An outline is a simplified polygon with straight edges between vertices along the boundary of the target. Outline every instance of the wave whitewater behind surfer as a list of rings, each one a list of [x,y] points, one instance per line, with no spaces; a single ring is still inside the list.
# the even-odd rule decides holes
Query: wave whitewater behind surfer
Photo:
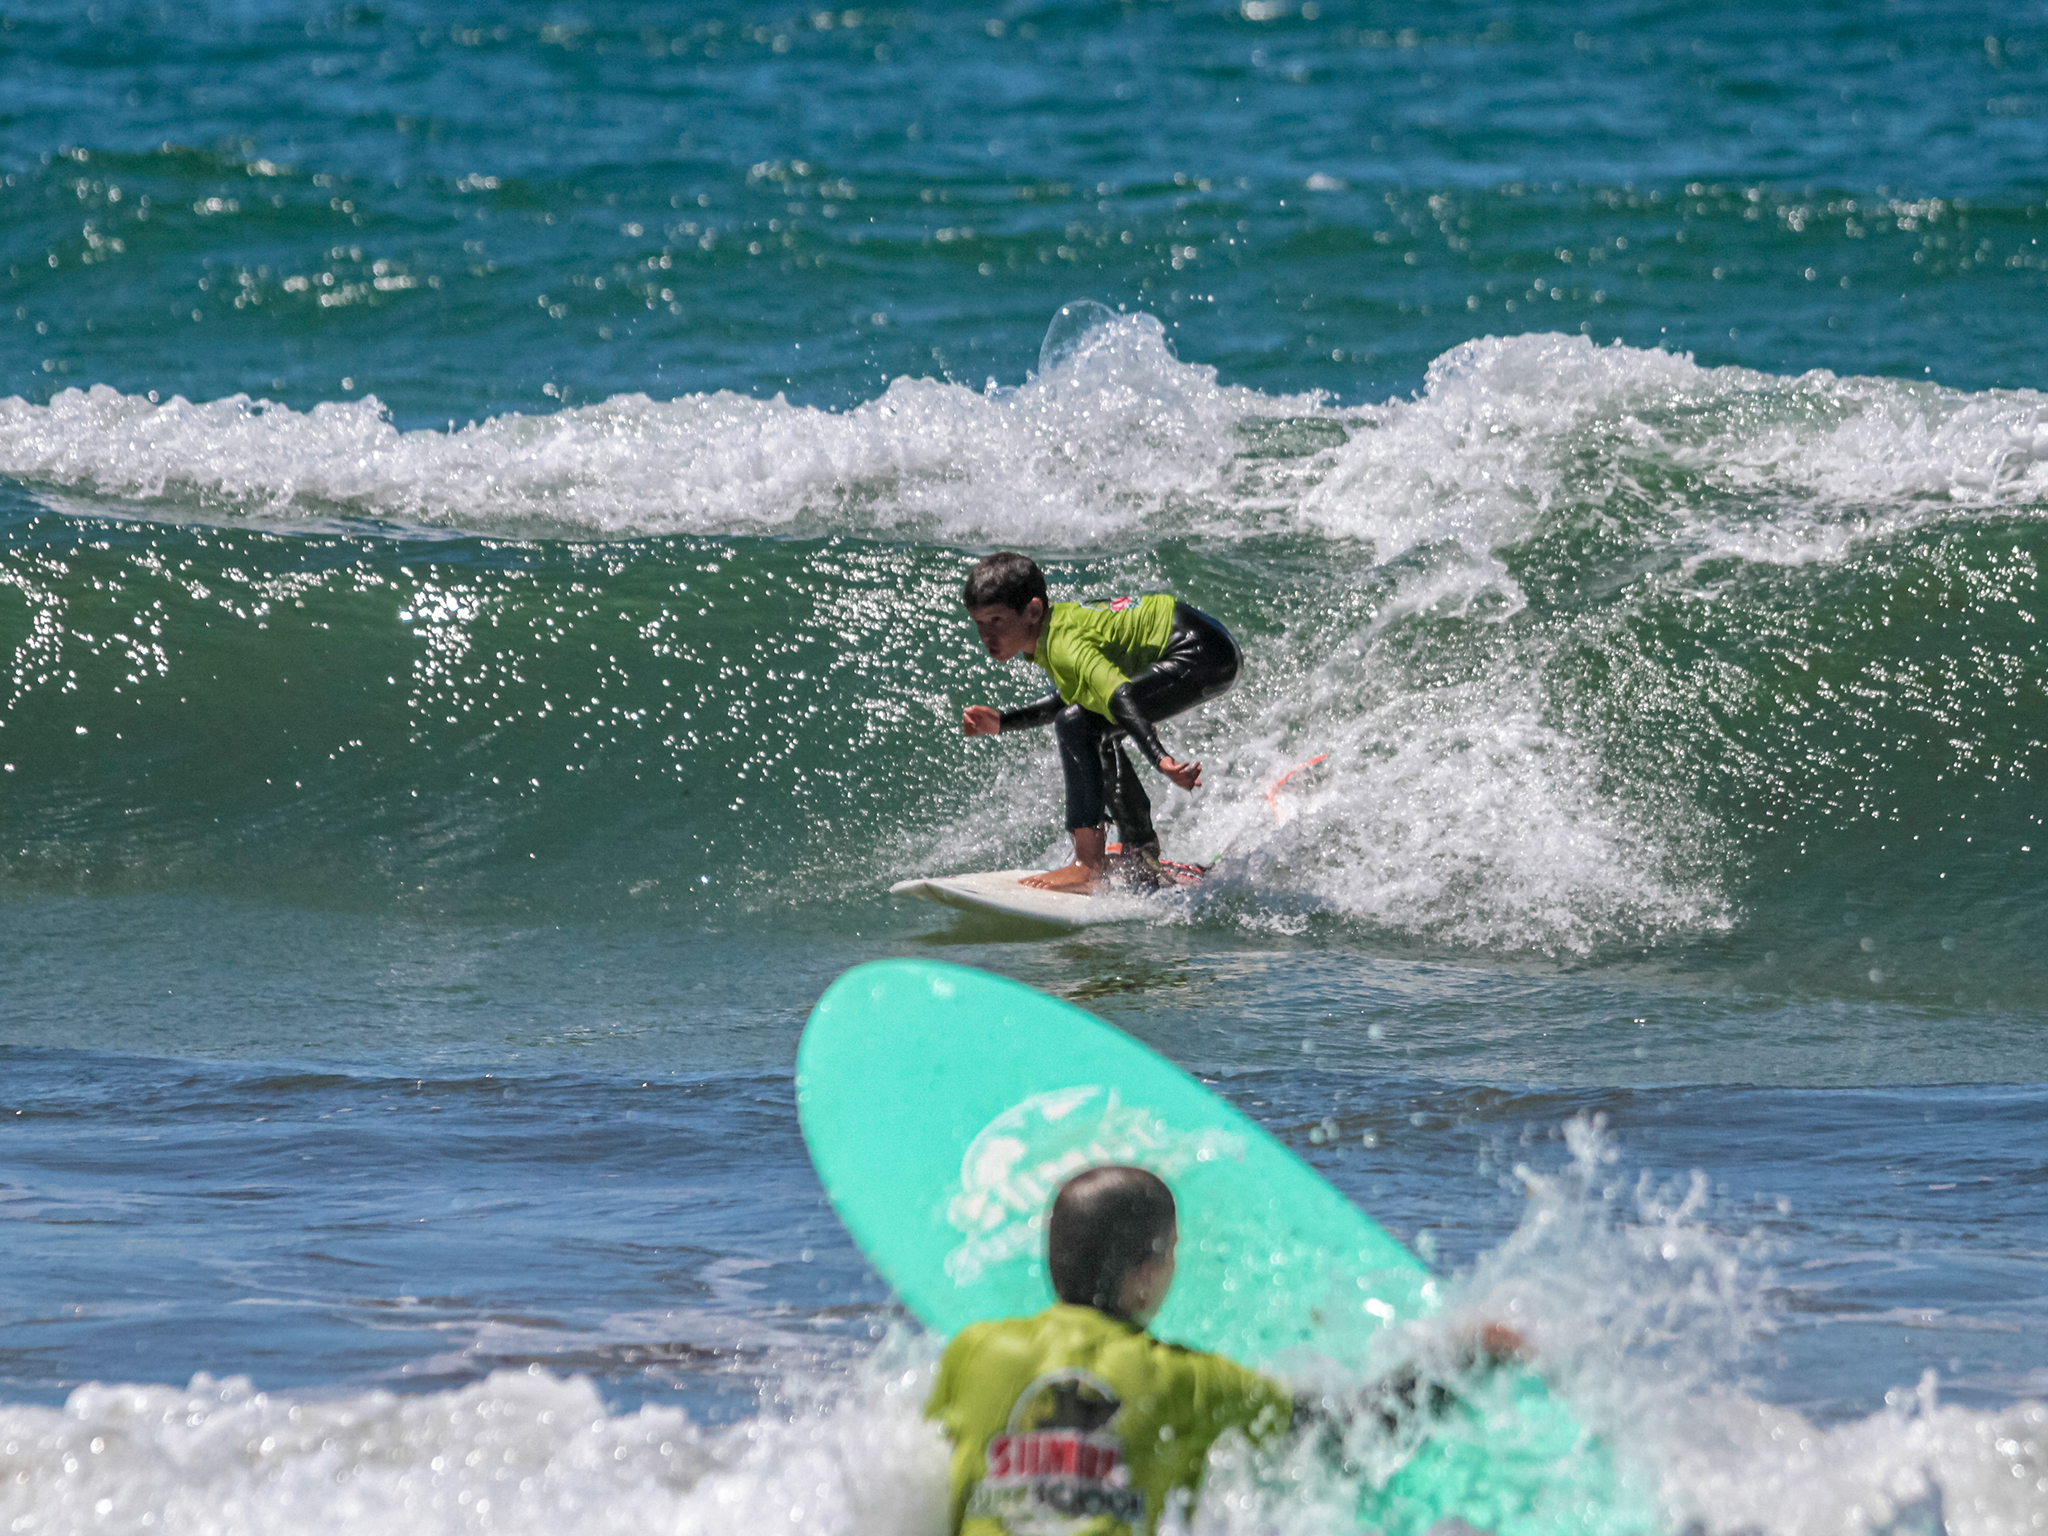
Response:
[[[1105,820],[1116,821],[1130,879],[1148,886],[1172,883],[1159,866],[1160,841],[1152,823],[1150,801],[1122,745],[1128,739],[1172,782],[1190,793],[1201,785],[1201,762],[1179,761],[1166,752],[1154,725],[1230,689],[1242,662],[1236,642],[1219,622],[1168,593],[1116,598],[1104,607],[1049,602],[1044,574],[1028,556],[1004,551],[979,561],[964,584],[963,600],[987,653],[999,663],[1021,656],[1048,672],[1056,691],[1036,703],[1009,712],[978,704],[963,710],[963,733],[970,737],[1051,724],[1058,740],[1066,793],[1066,824],[1075,850],[1072,864],[1022,882],[1046,890],[1092,892],[1110,867]]]

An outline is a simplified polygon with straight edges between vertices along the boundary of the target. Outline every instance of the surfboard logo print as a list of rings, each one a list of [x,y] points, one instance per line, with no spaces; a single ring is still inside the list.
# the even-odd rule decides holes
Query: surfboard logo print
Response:
[[[1067,1179],[1090,1167],[1113,1164],[1142,1167],[1168,1180],[1197,1163],[1244,1156],[1243,1138],[1220,1130],[1180,1133],[1146,1108],[1124,1105],[1117,1090],[1097,1085],[1079,1085],[1035,1094],[997,1116],[973,1139],[963,1156],[959,1189],[947,1204],[946,1219],[965,1238],[944,1260],[945,1273],[957,1284],[975,1284],[993,1267],[1042,1248],[1044,1223],[1052,1198]]]

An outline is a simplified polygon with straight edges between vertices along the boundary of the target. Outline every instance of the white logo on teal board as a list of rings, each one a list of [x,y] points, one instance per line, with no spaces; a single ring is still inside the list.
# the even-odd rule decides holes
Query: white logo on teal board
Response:
[[[1090,1167],[1113,1164],[1143,1167],[1169,1180],[1197,1163],[1244,1156],[1243,1138],[1223,1130],[1177,1133],[1149,1109],[1124,1105],[1116,1088],[1081,1085],[1039,1093],[997,1115],[974,1139],[963,1156],[959,1192],[947,1205],[947,1219],[966,1239],[945,1258],[945,1271],[956,1284],[974,1284],[992,1267],[1038,1250],[1052,1197],[1065,1180]]]

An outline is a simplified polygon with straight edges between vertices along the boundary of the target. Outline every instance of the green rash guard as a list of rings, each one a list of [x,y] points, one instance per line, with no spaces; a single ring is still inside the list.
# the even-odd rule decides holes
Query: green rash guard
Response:
[[[1066,1536],[1152,1536],[1170,1493],[1196,1490],[1210,1446],[1226,1430],[1238,1427],[1261,1439],[1291,1423],[1292,1399],[1280,1385],[1221,1357],[1161,1342],[1136,1325],[1087,1306],[1057,1304],[1034,1316],[970,1325],[954,1337],[943,1357],[926,1415],[940,1421],[951,1443],[951,1530],[961,1536],[1014,1536],[1055,1530]]]
[[[1057,692],[1067,704],[1077,704],[1111,719],[1110,696],[1133,675],[1160,659],[1172,635],[1176,599],[1170,594],[1152,594],[1136,600],[1121,598],[1102,608],[1067,602],[1052,604],[1030,659],[1049,674]]]

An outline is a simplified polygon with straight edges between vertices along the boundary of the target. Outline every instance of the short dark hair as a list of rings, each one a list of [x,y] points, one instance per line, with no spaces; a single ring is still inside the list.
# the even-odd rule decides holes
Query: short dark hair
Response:
[[[1087,1170],[1063,1184],[1053,1204],[1049,1224],[1048,1266],[1054,1291],[1062,1302],[1090,1306],[1115,1316],[1121,1315],[1120,1298],[1126,1277],[1142,1263],[1167,1251],[1176,1227],[1176,1206],[1168,1185],[1150,1172],[1129,1166],[1103,1166]]]
[[[1013,552],[1000,552],[981,559],[967,577],[963,592],[964,606],[973,609],[1000,604],[1021,613],[1033,598],[1047,603],[1047,587],[1042,571],[1028,556]]]

